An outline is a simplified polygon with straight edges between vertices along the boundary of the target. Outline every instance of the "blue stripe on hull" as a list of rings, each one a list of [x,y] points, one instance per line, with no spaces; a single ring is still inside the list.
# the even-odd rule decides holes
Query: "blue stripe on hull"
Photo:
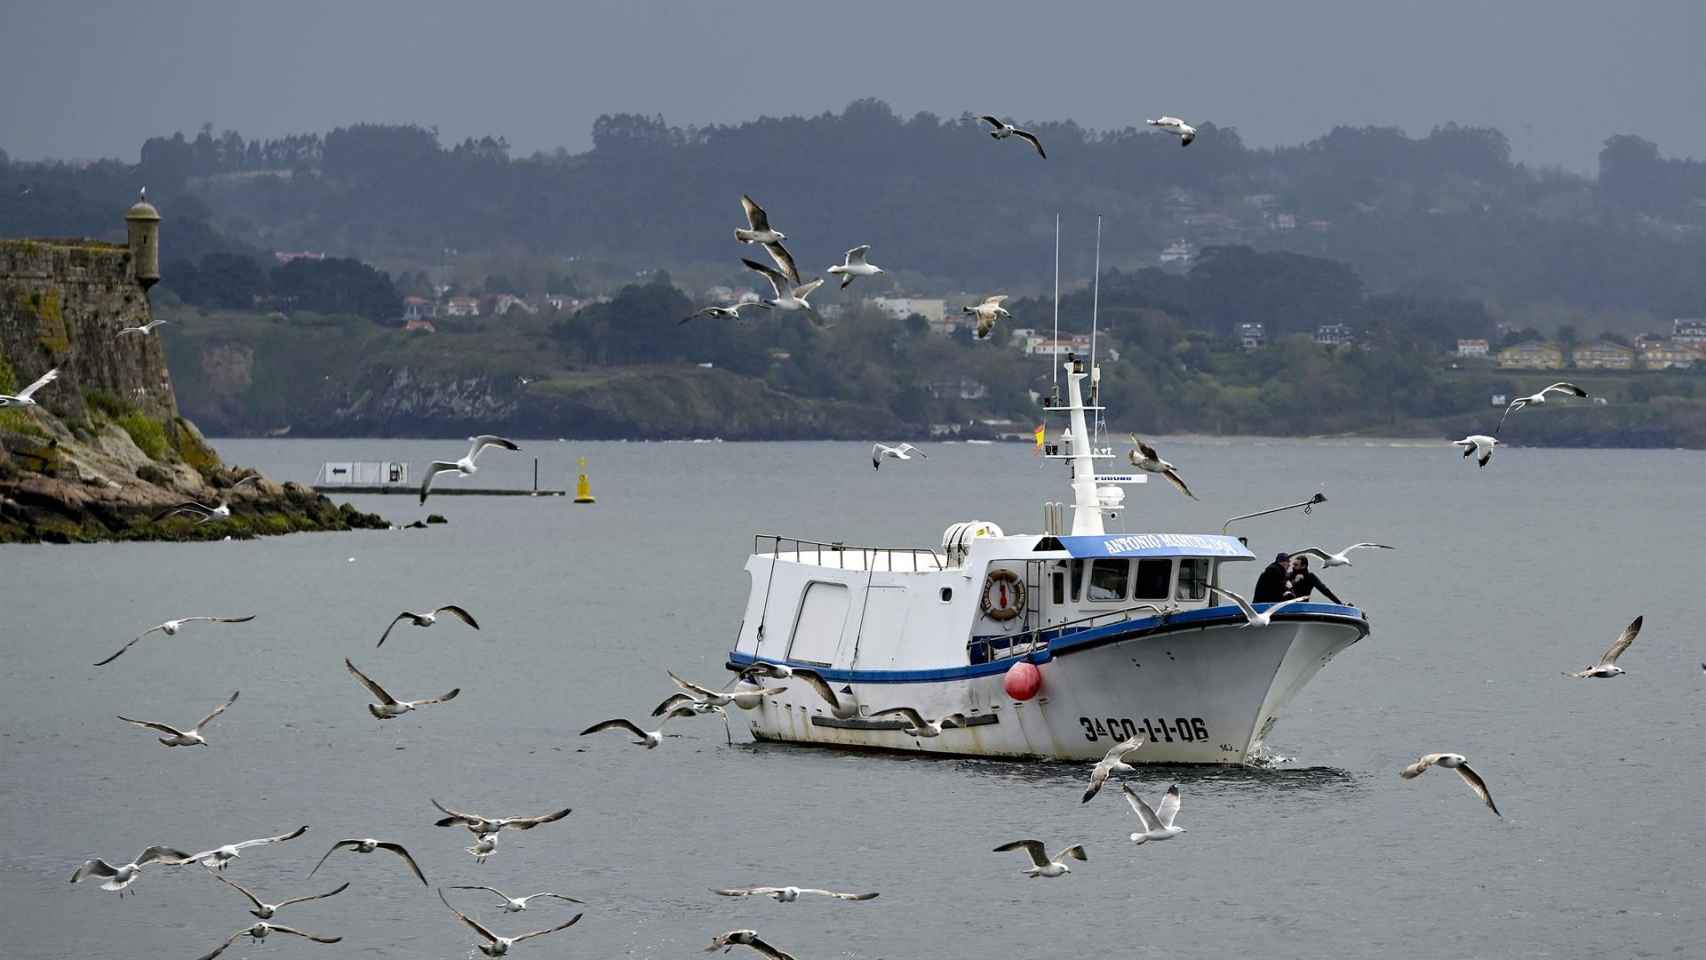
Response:
[[[805,662],[762,658],[732,650],[727,663],[737,668],[761,661],[815,670],[828,681],[869,684],[936,682],[963,680],[1005,673],[1019,659],[1041,664],[1054,658],[1142,636],[1152,636],[1244,622],[1235,607],[1217,607],[1176,613],[1163,621],[1156,617],[1127,621],[1102,627],[1069,631],[1042,631],[1042,636],[1049,647],[1024,656],[959,667],[910,670],[851,670],[829,669]],[[1293,604],[1277,617],[1275,622],[1298,621],[1333,622],[1358,627],[1364,637],[1370,630],[1365,616],[1354,607],[1323,603]]]

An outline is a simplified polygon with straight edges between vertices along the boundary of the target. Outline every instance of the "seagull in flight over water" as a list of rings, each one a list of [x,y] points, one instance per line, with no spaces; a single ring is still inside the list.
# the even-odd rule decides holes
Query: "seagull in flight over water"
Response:
[[[902,716],[908,725],[901,731],[910,736],[921,738],[934,738],[940,736],[946,727],[964,727],[966,719],[965,715],[958,712],[950,713],[938,720],[932,721],[925,718],[914,708],[902,706],[874,712],[869,715],[872,719],[885,716]]]
[[[181,730],[163,723],[137,720],[120,715],[116,718],[136,726],[167,734],[158,741],[166,747],[197,746],[207,746],[207,742],[201,733],[201,729],[222,713],[238,699],[238,691],[234,691],[228,700],[218,706],[187,730]]]
[[[204,866],[216,871],[223,871],[230,862],[241,857],[240,851],[251,847],[284,842],[301,836],[307,832],[309,827],[305,825],[288,834],[261,838],[225,845],[190,855],[185,862],[198,861]]]
[[[38,406],[38,402],[33,399],[33,395],[43,387],[57,379],[59,375],[58,368],[53,368],[15,395],[0,394],[0,408],[12,406]]]
[[[203,956],[198,960],[214,960],[242,936],[249,936],[257,943],[273,932],[290,934],[323,944],[333,944],[341,941],[342,936],[325,937],[312,934],[290,927],[272,924],[264,921],[234,933],[220,946]]]
[[[431,485],[439,473],[454,472],[461,476],[468,476],[477,473],[476,458],[486,447],[495,446],[512,451],[519,451],[520,447],[512,441],[496,435],[480,435],[468,438],[471,445],[467,454],[455,462],[443,461],[432,461],[427,471],[420,490],[420,503],[425,504]]]
[[[101,886],[103,890],[119,892],[122,898],[123,891],[138,879],[144,866],[157,862],[172,865],[180,865],[190,862],[191,855],[177,849],[163,846],[151,846],[138,855],[133,861],[116,867],[101,858],[87,860],[75,870],[69,881],[74,884],[87,876],[106,880]]]
[[[754,929],[740,929],[717,935],[709,946],[705,948],[705,952],[713,952],[721,948],[727,954],[735,945],[747,946],[768,960],[796,960],[793,956],[773,946],[759,937]]]
[[[580,732],[580,737],[607,730],[624,730],[639,738],[631,743],[653,750],[660,745],[664,736],[663,729],[668,720],[679,717],[689,717],[698,715],[698,711],[691,706],[681,705],[668,710],[659,721],[660,725],[657,730],[646,730],[624,718],[616,718],[603,721],[593,725]]]
[[[439,894],[442,902],[466,925],[472,929],[488,942],[476,945],[479,950],[488,957],[497,957],[504,956],[514,944],[568,928],[578,922],[583,915],[578,913],[569,920],[554,927],[533,931],[514,937],[501,937],[477,921],[466,916],[451,906],[440,889]]]
[[[883,460],[890,459],[901,461],[911,460],[914,453],[921,459],[928,459],[927,455],[910,443],[904,442],[897,445],[890,445],[879,442],[873,444],[871,453],[873,468],[879,470]]]
[[[1156,809],[1151,808],[1127,785],[1121,784],[1122,792],[1139,819],[1142,831],[1130,834],[1129,838],[1134,844],[1171,839],[1184,832],[1185,828],[1174,826],[1174,821],[1179,811],[1181,801],[1179,790],[1176,784],[1169,789]]]
[[[1454,446],[1464,446],[1463,457],[1467,458],[1473,455],[1477,455],[1477,461],[1479,466],[1484,468],[1492,458],[1496,447],[1500,442],[1495,437],[1484,435],[1469,435],[1462,439],[1452,442]]]
[[[1134,446],[1133,450],[1128,451],[1128,461],[1136,468],[1147,473],[1154,473],[1162,475],[1184,494],[1194,500],[1198,499],[1191,491],[1177,472],[1174,465],[1162,459],[1152,446],[1131,434],[1129,436]]]
[[[1413,779],[1421,775],[1431,766],[1436,765],[1455,770],[1461,779],[1477,794],[1492,812],[1502,817],[1491,796],[1483,779],[1471,768],[1463,755],[1454,753],[1435,753],[1422,756],[1414,763],[1399,772],[1402,779]]]
[[[506,828],[521,830],[530,830],[540,825],[560,820],[573,812],[569,807],[544,815],[529,817],[510,817],[490,818],[454,810],[431,798],[431,803],[447,816],[435,822],[435,826],[444,827],[462,825],[477,836],[497,833]]]
[[[1271,604],[1263,611],[1258,613],[1245,598],[1234,592],[1209,585],[1208,589],[1217,594],[1231,599],[1244,615],[1246,622],[1242,627],[1266,627],[1272,625],[1272,616],[1290,604],[1308,601],[1308,597],[1296,597]]]
[[[1565,673],[1565,676],[1579,679],[1588,678],[1608,678],[1624,674],[1626,671],[1616,665],[1616,661],[1631,645],[1641,630],[1643,623],[1643,616],[1637,616],[1620,634],[1596,664],[1574,673]]]
[[[1158,119],[1149,120],[1147,124],[1179,137],[1181,147],[1188,147],[1195,139],[1197,132],[1197,128],[1176,117],[1164,116]]]
[[[453,689],[447,693],[437,697],[411,701],[398,700],[390,695],[387,691],[356,668],[347,657],[345,661],[347,670],[381,702],[375,704],[369,703],[368,708],[375,718],[383,720],[395,718],[413,710],[420,706],[444,703],[454,699],[460,692],[460,688]]]
[[[1290,551],[1291,556],[1305,555],[1314,556],[1322,560],[1325,568],[1353,565],[1348,557],[1350,552],[1357,549],[1372,548],[1391,550],[1396,548],[1387,545],[1369,542],[1360,542],[1348,546],[1337,553],[1329,553],[1320,548],[1313,547]]]
[[[479,891],[488,891],[496,895],[504,901],[502,910],[507,913],[515,913],[527,910],[529,902],[538,898],[551,898],[577,904],[584,904],[581,900],[556,893],[548,892],[543,892],[521,897],[512,898],[495,888],[488,886],[452,886],[448,889]]]
[[[1125,761],[1128,756],[1134,753],[1146,743],[1145,735],[1138,734],[1118,743],[1108,750],[1103,759],[1094,766],[1089,779],[1088,787],[1082,797],[1081,803],[1086,803],[1100,791],[1112,774],[1124,775],[1135,773],[1135,769]]]
[[[831,715],[838,719],[849,719],[858,715],[858,702],[850,686],[845,684],[839,691],[833,689],[821,674],[814,670],[803,668],[796,668],[791,671],[792,677],[802,680],[816,692],[830,708]]]
[[[255,619],[254,615],[233,618],[209,616],[198,616],[169,620],[150,628],[128,642],[112,655],[105,659],[94,664],[94,666],[103,666],[116,659],[142,638],[154,632],[162,632],[168,636],[175,636],[185,624],[195,622],[226,623],[244,623]]]
[[[1532,395],[1516,398],[1509,403],[1495,429],[1495,437],[1510,414],[1532,404],[1544,404],[1547,393],[1551,392],[1583,398],[1589,398],[1587,391],[1569,382],[1557,382]]]
[[[816,888],[803,888],[792,886],[753,886],[742,888],[712,889],[715,894],[730,897],[766,896],[783,903],[796,902],[802,894],[809,895],[820,895],[847,901],[867,901],[876,898],[879,894],[875,892],[867,893],[845,893]]]
[[[415,860],[401,844],[369,838],[351,838],[341,840],[334,844],[310,872],[310,878],[333,853],[342,848],[348,848],[358,853],[370,853],[381,849],[395,854],[403,859],[417,878],[426,886],[430,885]]]
[[[275,904],[269,904],[261,901],[252,891],[216,872],[215,878],[243,894],[255,907],[248,912],[259,919],[269,920],[280,910],[289,905],[332,897],[346,890],[350,884],[346,882],[337,888],[326,893],[287,899]]]
[[[1011,137],[1017,137],[1030,143],[1036,150],[1041,158],[1046,159],[1046,153],[1039,139],[1034,134],[1019,128],[992,115],[982,115],[978,118],[993,128],[988,132],[993,139],[1002,140]]]
[[[437,621],[437,616],[442,613],[448,613],[476,630],[480,629],[479,625],[468,611],[457,605],[445,605],[423,614],[403,610],[389,625],[376,646],[382,646],[392,630],[397,624],[406,620],[415,626],[424,628],[433,626]]]
[[[1025,868],[1022,872],[1030,877],[1057,878],[1072,872],[1065,861],[1071,859],[1087,862],[1087,856],[1082,845],[1076,844],[1063,850],[1052,859],[1048,857],[1042,841],[1031,839],[1024,839],[1010,842],[994,848],[992,852],[1025,851],[1033,862],[1033,866]]]

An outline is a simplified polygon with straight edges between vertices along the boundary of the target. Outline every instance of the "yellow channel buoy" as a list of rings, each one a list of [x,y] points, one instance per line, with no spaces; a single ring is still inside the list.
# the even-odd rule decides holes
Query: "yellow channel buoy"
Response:
[[[577,483],[576,494],[573,502],[579,504],[591,504],[597,502],[591,491],[589,476],[585,471],[586,465],[585,456],[578,458],[578,463],[582,471],[579,475]]]

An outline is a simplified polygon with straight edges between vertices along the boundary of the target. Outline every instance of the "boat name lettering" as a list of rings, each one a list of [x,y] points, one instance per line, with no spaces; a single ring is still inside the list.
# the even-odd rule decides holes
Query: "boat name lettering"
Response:
[[[1204,719],[1200,717],[1145,718],[1135,721],[1129,718],[1096,718],[1082,716],[1077,719],[1083,727],[1086,740],[1094,742],[1104,738],[1119,740],[1129,739],[1141,731],[1150,742],[1190,742],[1207,741],[1209,734]]]
[[[1106,538],[1103,548],[1109,553],[1115,553],[1164,548],[1187,548],[1222,553],[1228,550],[1223,539],[1209,536],[1182,534],[1142,534]]]

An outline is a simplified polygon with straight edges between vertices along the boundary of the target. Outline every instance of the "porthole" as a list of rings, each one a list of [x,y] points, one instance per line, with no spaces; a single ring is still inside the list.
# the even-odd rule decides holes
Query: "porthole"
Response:
[[[940,598],[941,602],[946,603],[951,602],[953,594],[953,589],[950,587],[942,587],[940,590]]]

